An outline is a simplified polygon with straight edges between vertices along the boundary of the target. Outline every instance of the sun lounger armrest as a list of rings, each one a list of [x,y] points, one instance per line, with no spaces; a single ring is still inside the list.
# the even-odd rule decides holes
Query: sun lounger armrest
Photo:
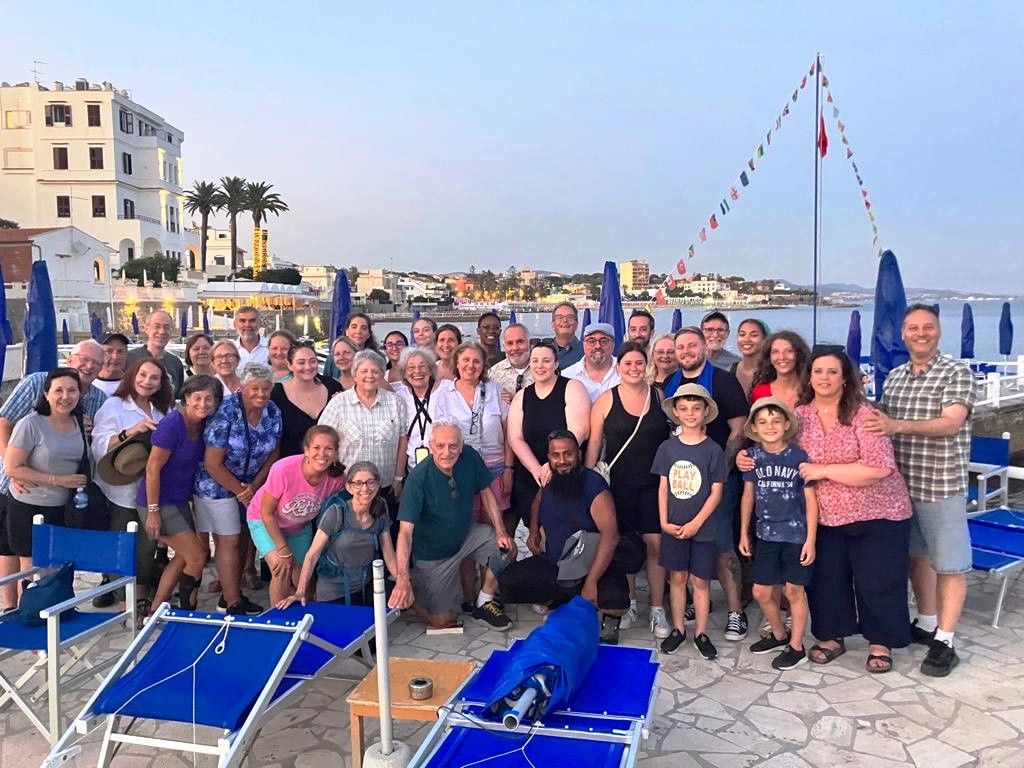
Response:
[[[977,480],[986,480],[1000,475],[1004,475],[1008,473],[1008,467],[997,467],[991,470],[977,474]]]
[[[28,578],[42,571],[44,569],[37,567],[33,567],[8,576],[0,577],[0,586],[23,579]]]
[[[91,601],[94,597],[110,592],[127,585],[133,581],[133,577],[123,577],[77,595],[67,600],[44,609],[39,612],[40,618],[47,619],[51,616],[58,615],[78,606]],[[118,614],[111,614],[112,618]]]

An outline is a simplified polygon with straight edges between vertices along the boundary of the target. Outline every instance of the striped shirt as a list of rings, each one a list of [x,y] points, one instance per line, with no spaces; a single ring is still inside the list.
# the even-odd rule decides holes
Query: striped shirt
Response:
[[[346,466],[351,466],[354,461],[370,461],[379,468],[381,487],[387,487],[394,483],[399,442],[402,437],[406,436],[409,428],[409,419],[405,401],[389,391],[379,389],[375,401],[367,407],[359,398],[355,389],[349,389],[338,394],[331,399],[319,418],[319,424],[333,427],[340,435],[339,461]]]

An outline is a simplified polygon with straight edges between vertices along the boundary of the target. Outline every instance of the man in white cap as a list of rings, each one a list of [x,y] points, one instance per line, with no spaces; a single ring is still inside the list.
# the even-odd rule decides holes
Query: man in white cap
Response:
[[[621,382],[616,367],[616,359],[613,354],[614,338],[614,329],[610,323],[596,322],[586,326],[583,338],[584,356],[579,362],[563,370],[561,374],[568,378],[579,380],[585,387],[592,403],[603,393]]]

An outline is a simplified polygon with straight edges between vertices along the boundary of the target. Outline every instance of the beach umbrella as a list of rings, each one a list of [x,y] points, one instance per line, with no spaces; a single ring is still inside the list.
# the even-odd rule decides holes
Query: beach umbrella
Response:
[[[414,310],[413,315],[413,320],[414,322],[419,319],[420,319],[421,315],[421,311],[419,310]]]
[[[937,317],[941,316],[940,315],[940,307],[939,303],[936,303],[932,305],[932,309],[933,309],[936,316]]]
[[[1005,357],[1011,355],[1013,338],[1013,327],[1010,310],[1010,302],[1003,302],[999,325],[999,353]]]
[[[673,311],[671,323],[671,333],[674,334],[682,328],[682,312],[680,308],[675,308]]]
[[[67,320],[66,318],[62,320],[62,330],[61,332],[62,344],[67,345],[71,344],[70,334]]]
[[[346,322],[351,310],[351,293],[347,275],[345,269],[340,269],[336,272],[332,298],[330,325],[327,332],[329,346],[337,338],[343,334]],[[336,378],[339,373],[329,349],[323,372],[325,376]],[[304,334],[308,336],[308,317],[307,322],[304,326]]]
[[[975,326],[972,307],[969,303],[964,303],[962,311],[960,357],[963,359],[973,359],[975,356]]]
[[[210,325],[208,309],[205,305],[202,310],[202,318],[203,332],[209,336],[211,332]]]
[[[0,262],[0,379],[2,379],[6,361],[7,346],[13,342],[13,330],[8,319],[6,300],[6,290],[3,273],[2,262]]]
[[[876,399],[881,399],[885,380],[891,370],[906,362],[910,358],[902,338],[902,323],[907,304],[905,292],[896,256],[890,249],[883,253],[880,261],[876,283],[874,306],[874,320],[871,341],[871,355],[875,370],[875,387]]]
[[[611,324],[614,330],[614,350],[618,350],[625,335],[626,329],[622,306],[621,291],[617,266],[614,261],[605,261],[598,313],[598,322],[603,322]]]
[[[855,367],[859,368],[862,348],[861,316],[859,310],[852,310],[846,345],[847,353],[853,362]]]
[[[103,334],[103,327],[101,318],[95,313],[91,313],[90,324],[91,335],[94,340],[99,341]]]
[[[189,327],[187,315],[186,310],[182,309],[180,317],[180,335],[183,340],[188,334],[188,327]]]
[[[581,339],[583,333],[585,329],[591,322],[591,310],[589,307],[584,310],[582,321],[579,327],[579,332]]]
[[[25,373],[47,372],[57,366],[57,347],[56,320],[53,293],[47,266],[45,261],[40,260],[32,263],[30,278],[26,295],[26,309],[24,321],[25,355]]]
[[[517,315],[514,309],[510,313],[509,320],[509,324],[516,323],[517,321]]]
[[[140,326],[138,316],[134,310],[131,315],[131,325],[133,333],[136,337],[140,334]]]

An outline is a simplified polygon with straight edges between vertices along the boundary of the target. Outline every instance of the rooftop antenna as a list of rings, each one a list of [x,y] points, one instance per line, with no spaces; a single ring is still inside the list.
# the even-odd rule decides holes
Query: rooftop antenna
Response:
[[[33,60],[33,69],[29,71],[31,71],[34,76],[34,80],[37,85],[40,84],[40,78],[41,72],[38,68],[39,65],[47,65],[47,62],[37,60]]]

